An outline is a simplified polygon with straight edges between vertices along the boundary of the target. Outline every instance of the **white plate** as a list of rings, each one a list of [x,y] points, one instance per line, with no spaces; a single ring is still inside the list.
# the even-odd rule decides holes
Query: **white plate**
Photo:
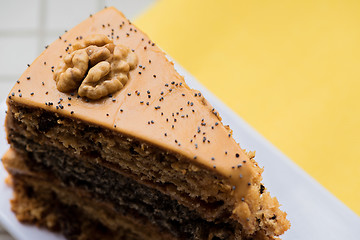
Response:
[[[233,130],[235,139],[240,143],[242,147],[248,150],[256,150],[256,159],[260,166],[264,166],[263,181],[272,195],[277,197],[279,201],[282,205],[282,209],[287,212],[292,225],[291,229],[282,236],[283,239],[300,240],[341,239],[352,240],[359,239],[360,233],[360,218],[306,173],[302,170],[252,128],[243,120],[207,90],[193,77],[183,69],[179,65],[175,64],[176,69],[184,76],[187,83],[190,87],[200,90],[208,100],[220,113],[224,123],[230,125]],[[63,237],[35,227],[21,224],[17,221],[14,215],[10,210],[9,200],[12,196],[11,189],[5,185],[4,180],[7,175],[1,164],[0,171],[0,222],[16,239],[21,240],[39,239],[56,240],[64,239]],[[8,149],[3,129],[0,132],[0,156]],[[4,122],[5,103],[0,106],[0,123]]]

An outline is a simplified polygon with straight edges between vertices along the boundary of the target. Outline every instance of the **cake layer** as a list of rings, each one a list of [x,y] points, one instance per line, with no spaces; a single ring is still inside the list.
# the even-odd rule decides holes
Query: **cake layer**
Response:
[[[235,230],[240,231],[241,227],[236,222],[216,224],[214,223],[228,221],[228,215],[210,222],[203,219],[196,211],[192,211],[177,202],[161,192],[142,185],[131,179],[98,165],[92,164],[86,164],[76,159],[69,157],[62,152],[47,146],[40,146],[28,141],[26,145],[30,152],[26,158],[25,164],[34,172],[32,175],[44,176],[44,181],[60,184],[70,188],[82,197],[86,197],[101,202],[106,202],[111,210],[121,215],[127,213],[131,213],[142,216],[147,219],[155,225],[160,226],[163,231],[168,232],[180,239],[196,239],[196,235],[200,239],[208,239],[203,236],[208,236],[213,231],[222,231],[229,232],[224,239],[234,236]],[[206,209],[211,211],[214,206],[209,204]],[[14,170],[8,169],[12,172],[17,172],[17,169]],[[14,145],[17,147],[21,145]]]
[[[203,213],[205,217],[211,220],[222,214],[230,204],[235,204],[231,198],[232,193],[231,188],[221,177],[201,169],[196,165],[180,160],[170,153],[166,152],[125,136],[120,136],[104,129],[95,126],[82,123],[46,112],[40,109],[27,108],[21,105],[12,105],[6,120],[10,145],[24,153],[36,151],[43,154],[50,148],[61,156],[68,156],[68,169],[74,170],[72,158],[77,158],[86,164],[101,164],[103,167],[119,173],[128,175],[135,179],[158,189],[192,208]],[[60,164],[65,161],[59,158],[59,161],[52,164]],[[206,208],[206,205],[212,205],[212,208]],[[33,145],[33,149],[29,147],[29,143]],[[206,209],[201,209],[203,205]]]
[[[184,161],[182,162],[175,156],[148,145],[138,143],[135,139],[117,135],[95,126],[87,125],[70,119],[46,112],[40,109],[27,108],[21,105],[13,104],[9,110],[7,117],[8,134],[11,146],[27,155],[32,154],[37,156],[38,161],[30,162],[33,166],[40,163],[50,171],[58,172],[59,176],[67,171],[79,171],[73,159],[77,158],[78,162],[87,166],[91,165],[96,166],[100,164],[102,169],[106,169],[110,172],[126,175],[169,196],[174,200],[178,200],[181,204],[192,210],[196,211],[200,218],[212,221],[235,222],[231,216],[234,208],[231,187],[225,184],[221,176],[217,176],[200,169],[195,165]],[[257,202],[252,202],[253,206],[257,203],[260,210],[256,216],[253,232],[257,232],[260,228],[271,231],[285,220],[282,212],[277,209],[278,204],[276,200],[271,198],[267,194],[263,194],[264,188],[260,186],[252,197]],[[108,174],[102,177],[107,180],[99,189],[114,180]],[[81,184],[83,180],[72,182],[76,185]],[[236,229],[241,229],[240,224],[234,224]],[[102,190],[104,195],[109,194],[106,190]],[[261,206],[271,206],[270,210]],[[262,193],[265,197],[257,199]],[[116,157],[116,164],[111,160]],[[112,182],[115,187],[117,182]],[[92,172],[86,171],[86,175]],[[43,156],[47,154],[47,159]]]
[[[116,240],[139,240],[141,239],[158,240],[176,239],[164,231],[153,225],[144,218],[133,214],[121,215],[119,214],[115,215],[105,207],[87,199],[80,198],[69,191],[59,187],[52,186],[47,182],[23,176],[11,177],[14,190],[14,199],[11,201],[12,209],[19,221],[26,223],[35,224],[53,231],[62,233],[67,239],[74,240],[91,240],[95,239]]]
[[[232,137],[232,133],[229,127],[222,124],[219,114],[206,100],[200,92],[189,88],[182,77],[176,71],[163,52],[143,33],[114,8],[108,8],[87,19],[83,22],[66,33],[49,46],[30,66],[22,75],[9,94],[8,103],[14,102],[37,108],[82,122],[86,122],[124,136],[129,136],[142,142],[151,144],[175,155],[186,159],[201,169],[205,169],[213,175],[219,175],[228,182],[230,189],[235,187],[233,201],[238,201],[242,206],[241,197],[247,198],[248,188],[248,181],[260,187],[260,168],[253,164],[244,164],[243,161],[251,161]],[[107,37],[116,44],[120,44],[132,50],[139,60],[136,68],[129,72],[129,80],[121,90],[107,97],[95,101],[80,97],[77,91],[66,93],[61,92],[57,89],[54,77],[54,70],[70,52],[71,47],[80,44],[84,39],[94,34],[100,34]],[[258,206],[249,206],[251,211]],[[242,215],[236,211],[234,215]],[[234,167],[241,164],[242,168]],[[242,179],[238,178],[241,173]]]
[[[160,231],[172,237],[164,239],[251,239],[240,231],[239,227],[234,227],[235,222],[226,224],[220,219],[213,222],[208,222],[200,218],[194,211],[190,211],[185,207],[179,204],[175,201],[155,190],[149,189],[123,176],[111,176],[118,184],[119,188],[112,189],[111,194],[112,198],[108,199],[108,195],[104,195],[104,188],[100,189],[105,184],[97,185],[99,180],[94,176],[92,183],[85,180],[73,177],[59,176],[67,179],[61,183],[57,177],[52,177],[46,169],[51,169],[51,166],[45,166],[40,170],[30,170],[27,164],[29,159],[26,160],[13,150],[4,159],[4,164],[6,168],[12,176],[15,182],[25,183],[33,189],[34,185],[40,194],[53,192],[58,200],[68,205],[78,205],[78,209],[88,205],[95,205],[92,212],[92,219],[97,219],[106,227],[113,231],[124,226],[122,221],[115,219],[126,217],[134,217],[155,226]],[[105,211],[107,217],[99,217],[96,213]],[[261,231],[251,236],[264,236],[261,239],[266,239]],[[83,183],[75,187],[73,186],[74,180]],[[73,166],[80,172],[88,170]],[[97,169],[97,174],[101,176],[107,176]],[[144,236],[140,239],[152,239]],[[88,207],[84,207],[86,212]],[[35,161],[39,159],[31,159]]]

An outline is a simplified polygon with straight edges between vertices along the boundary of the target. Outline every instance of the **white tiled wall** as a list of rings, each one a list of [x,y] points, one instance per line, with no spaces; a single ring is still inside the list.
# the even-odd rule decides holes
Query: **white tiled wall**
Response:
[[[0,59],[0,76],[17,76],[21,74],[25,69],[27,63],[31,63],[37,56],[37,38],[35,35],[31,36],[22,36],[20,37],[16,36],[6,35],[0,37],[1,58]]]
[[[22,0],[14,0],[10,1],[0,1],[1,6],[0,9],[0,31],[9,31],[13,33],[16,31],[26,30],[27,31],[36,31],[38,24],[38,19],[40,8],[40,0],[32,0],[28,1]],[[18,12],[20,9],[24,9],[22,11]]]
[[[62,1],[56,0],[48,0],[46,6],[46,12],[53,13],[48,15],[44,24],[47,31],[59,29],[68,29],[72,28],[75,24],[80,22],[88,17],[90,13],[95,13],[98,9],[98,0],[60,0]],[[102,8],[103,6],[99,7]]]
[[[7,95],[11,88],[18,78],[26,68],[28,63],[30,63],[44,50],[44,46],[49,44],[55,40],[58,36],[63,34],[65,29],[70,29],[92,14],[100,10],[106,6],[115,6],[125,14],[128,18],[132,20],[139,14],[147,9],[156,0],[0,0],[0,103],[5,101]],[[0,226],[0,240],[8,240],[12,239]]]

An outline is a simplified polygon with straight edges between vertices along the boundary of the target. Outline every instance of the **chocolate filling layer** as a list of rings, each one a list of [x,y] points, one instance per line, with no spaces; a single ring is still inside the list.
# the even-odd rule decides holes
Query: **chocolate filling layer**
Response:
[[[95,161],[108,164],[124,172],[131,174],[131,178],[139,179],[143,182],[148,182],[159,187],[160,183],[166,183],[166,194],[176,196],[179,201],[191,209],[196,205],[197,212],[208,221],[214,221],[225,216],[230,216],[235,203],[235,198],[231,197],[233,193],[228,181],[216,173],[197,165],[180,155],[128,136],[103,128],[72,119],[42,110],[11,103],[11,107],[7,114],[6,123],[8,130],[8,137],[11,142],[11,132],[15,132],[32,140],[41,145],[50,145],[64,152],[69,156],[74,156],[84,161]]]
[[[43,185],[43,181],[39,181],[22,176],[12,179],[14,190],[14,198],[12,201],[12,208],[19,220],[25,223],[31,223],[39,226],[46,227],[55,232],[62,232],[68,240],[87,239],[93,239],[116,240],[124,239],[133,240],[142,239],[145,237],[141,237],[142,232],[133,231],[127,228],[120,227],[114,230],[109,229],[101,223],[88,216],[79,206],[72,204],[65,204],[60,200],[64,200],[54,191]]]
[[[10,132],[12,146],[19,152],[25,155],[26,163],[29,168],[37,172],[45,172],[53,175],[62,182],[65,186],[76,187],[82,189],[86,189],[95,199],[111,203],[117,211],[122,214],[127,214],[133,212],[147,218],[151,223],[160,227],[165,231],[171,233],[176,239],[209,239],[209,236],[215,236],[211,239],[229,239],[234,236],[235,228],[231,223],[221,223],[217,224],[217,221],[208,222],[200,217],[196,212],[190,210],[161,192],[138,183],[131,179],[98,164],[87,163],[69,156],[61,150],[49,145],[41,145],[14,132]]]

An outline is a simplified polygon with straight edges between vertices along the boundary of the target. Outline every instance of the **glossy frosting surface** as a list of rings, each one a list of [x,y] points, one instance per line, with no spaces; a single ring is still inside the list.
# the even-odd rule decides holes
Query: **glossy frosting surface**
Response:
[[[221,119],[198,91],[189,88],[182,77],[175,70],[172,63],[168,61],[164,53],[143,33],[133,25],[117,10],[113,8],[107,8],[84,21],[66,33],[49,46],[31,65],[23,74],[10,92],[9,99],[20,103],[58,113],[65,116],[78,119],[116,131],[149,142],[166,150],[184,155],[195,163],[217,172],[230,180],[237,200],[246,197],[249,187],[252,183],[255,175],[257,179],[261,171],[253,163],[231,136],[231,131],[221,123]],[[71,94],[58,91],[53,76],[53,71],[63,56],[67,54],[67,48],[84,37],[95,33],[104,34],[113,40],[115,44],[121,44],[133,50],[139,60],[136,68],[130,72],[129,80],[123,89],[109,97],[94,101],[78,97],[76,92]]]

